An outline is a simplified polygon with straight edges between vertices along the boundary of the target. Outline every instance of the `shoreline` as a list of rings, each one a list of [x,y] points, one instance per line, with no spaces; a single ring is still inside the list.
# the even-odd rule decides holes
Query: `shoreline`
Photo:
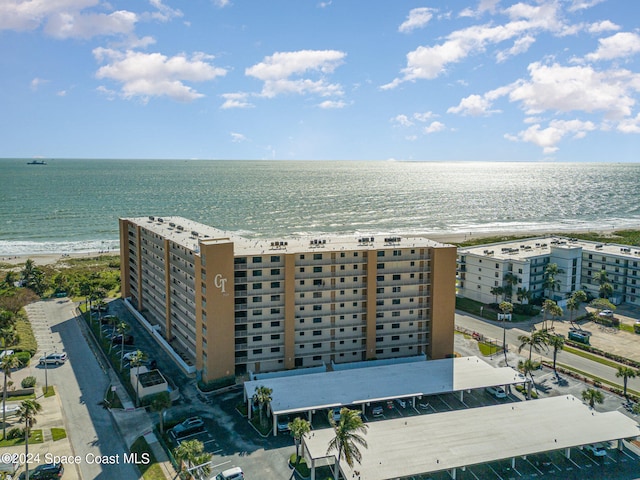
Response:
[[[513,231],[480,231],[465,233],[459,232],[426,234],[420,235],[438,242],[448,244],[458,244],[468,241],[475,241],[483,239],[490,239],[494,240],[498,237],[525,237],[529,238],[551,236],[549,235],[569,236],[573,233],[580,234],[595,234],[603,236],[611,236],[613,241],[613,233],[622,230],[635,230],[640,231],[639,227],[622,229],[618,228],[600,229],[574,229],[565,231],[559,230],[535,230]],[[67,253],[58,252],[27,254],[11,255],[0,257],[0,264],[19,265],[24,264],[27,259],[32,259],[38,266],[51,265],[70,258],[75,259],[102,256],[120,256],[120,249],[110,249]],[[414,237],[419,235],[406,235],[406,237]]]

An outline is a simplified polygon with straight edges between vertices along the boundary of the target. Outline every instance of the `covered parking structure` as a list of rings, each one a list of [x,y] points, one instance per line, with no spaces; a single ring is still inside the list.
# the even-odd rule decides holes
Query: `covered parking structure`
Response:
[[[244,389],[249,415],[251,418],[252,398],[257,388],[263,386],[272,389],[270,406],[273,417],[273,432],[277,436],[277,416],[306,412],[310,421],[316,410],[350,406],[361,406],[363,413],[367,404],[374,402],[404,398],[411,399],[415,408],[415,401],[425,396],[455,392],[459,392],[461,401],[465,391],[492,386],[517,384],[527,382],[526,378],[511,367],[494,368],[476,356],[367,367],[345,370],[267,379],[245,382]]]
[[[617,440],[621,449],[621,439],[632,438],[640,434],[638,423],[617,411],[603,413],[595,412],[572,395],[538,400],[505,404],[370,423],[365,438],[368,444],[367,448],[360,447],[363,461],[352,468],[343,461],[339,463],[345,479],[386,480],[447,470],[455,480],[457,469],[500,460],[510,459],[514,469],[518,457],[562,449],[569,458],[571,448],[593,443]],[[327,446],[335,434],[332,429],[316,430],[304,439],[303,452],[311,472],[311,480],[315,480],[315,467],[335,461],[335,456],[327,456]]]

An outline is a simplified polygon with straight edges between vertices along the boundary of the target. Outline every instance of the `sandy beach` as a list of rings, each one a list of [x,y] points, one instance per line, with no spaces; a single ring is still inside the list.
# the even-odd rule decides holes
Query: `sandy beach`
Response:
[[[549,232],[541,231],[514,231],[510,232],[500,231],[495,231],[460,233],[459,232],[451,233],[425,234],[423,236],[442,243],[450,243],[457,244],[472,240],[487,238],[519,236],[534,237],[539,237],[549,235],[560,235],[569,236],[573,233],[596,233],[603,236],[607,236],[612,235],[615,230],[611,229],[604,229],[600,230],[586,229],[583,230],[578,229],[566,232],[558,231]],[[115,250],[104,250],[102,251],[96,251],[77,253],[58,253],[36,254],[0,257],[0,263],[15,265],[24,264],[27,259],[31,259],[38,265],[51,265],[68,258],[85,258],[101,256],[119,256],[119,251]],[[636,228],[640,231],[640,225]]]

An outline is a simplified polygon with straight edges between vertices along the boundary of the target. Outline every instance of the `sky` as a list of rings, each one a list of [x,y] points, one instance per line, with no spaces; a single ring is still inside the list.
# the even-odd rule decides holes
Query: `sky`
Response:
[[[250,0],[0,0],[0,158],[100,158],[457,161],[637,162],[640,149],[640,2],[616,0],[429,0]]]

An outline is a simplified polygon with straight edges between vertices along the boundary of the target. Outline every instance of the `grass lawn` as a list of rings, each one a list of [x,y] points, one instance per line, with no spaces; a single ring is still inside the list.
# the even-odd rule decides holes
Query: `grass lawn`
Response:
[[[16,402],[31,399],[35,399],[36,397],[34,392],[33,394],[16,396],[9,396],[7,397],[7,401]]]
[[[63,428],[57,428],[53,427],[55,428],[51,428],[51,432],[53,441],[55,441],[63,439],[67,437],[66,430]]]
[[[29,437],[29,445],[34,444],[43,443],[43,433],[41,429],[37,429],[35,430],[31,430],[31,433]],[[24,436],[20,436],[22,437],[16,439],[12,439],[0,440],[0,447],[10,447],[15,446],[24,445]]]
[[[502,350],[500,347],[494,344],[490,344],[485,342],[478,342],[478,346],[481,353],[485,356],[489,356],[494,354]]]
[[[19,339],[19,343],[12,348],[17,351],[29,351],[33,355],[37,349],[37,344],[30,322],[25,318],[19,315],[17,318],[15,326]]]
[[[301,476],[306,478],[310,476],[310,471],[305,459],[300,457],[299,461],[298,466],[296,470]],[[289,461],[291,466],[294,466],[296,462],[296,455],[294,452],[290,457]]]
[[[145,480],[166,480],[166,477],[161,466],[157,462],[157,461],[144,437],[140,436],[133,444],[130,449],[131,453],[138,453],[138,458],[142,458],[142,453],[148,453],[150,460],[148,464],[139,464],[137,465],[142,475]]]
[[[45,387],[42,387],[43,394],[45,398],[47,398],[55,395],[55,390],[53,386],[48,386],[45,391]]]

